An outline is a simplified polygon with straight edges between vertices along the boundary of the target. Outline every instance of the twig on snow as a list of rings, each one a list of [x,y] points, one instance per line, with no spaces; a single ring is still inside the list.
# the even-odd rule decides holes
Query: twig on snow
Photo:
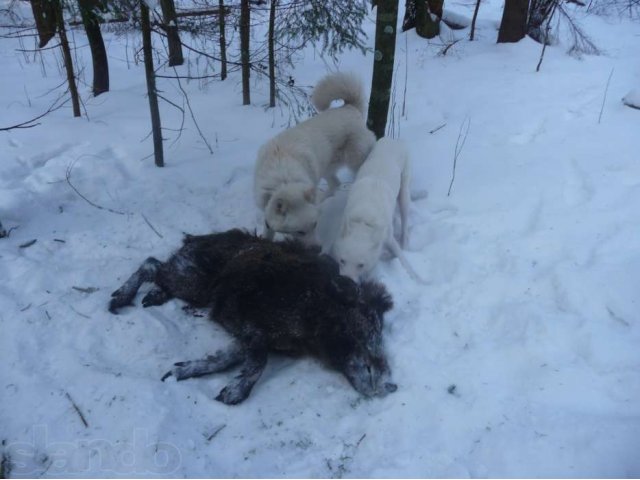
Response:
[[[612,76],[614,72],[614,68],[612,68],[607,81],[601,107],[598,120],[598,125],[599,123],[600,125],[606,100],[608,90]]]
[[[448,191],[447,196],[450,196],[451,190],[455,179],[457,160],[463,148],[467,138],[470,126],[470,118],[467,117],[463,122],[460,127],[459,134],[456,143],[454,154],[452,177]]]
[[[33,239],[31,240],[26,242],[18,246],[20,247],[18,248],[25,249],[33,245],[37,242],[37,239]]]
[[[69,308],[77,314],[86,319],[90,319],[92,318],[87,315],[82,313],[77,310],[71,305],[69,305]]]
[[[446,126],[446,123],[443,124],[437,127],[436,128],[429,131],[429,134],[433,134]]]
[[[87,420],[78,406],[72,398],[68,392],[65,392],[65,395],[72,405],[85,427],[86,428],[90,427],[89,426]]]
[[[158,237],[162,239],[163,237],[163,235],[158,232],[154,227],[143,213],[141,213],[141,215],[147,224]]]
[[[99,290],[99,288],[93,287],[82,287],[72,286],[72,289],[83,293],[90,294],[94,293]]]
[[[224,424],[219,427],[212,433],[207,437],[207,441],[210,441],[218,435],[218,434],[228,425]]]
[[[65,176],[66,176],[66,181],[72,190],[81,198],[86,202],[92,206],[96,208],[101,210],[105,210],[115,214],[123,215],[127,214],[124,212],[101,206],[93,202],[86,197],[72,184],[71,179],[71,173],[73,168],[75,164],[74,160],[67,168]]]

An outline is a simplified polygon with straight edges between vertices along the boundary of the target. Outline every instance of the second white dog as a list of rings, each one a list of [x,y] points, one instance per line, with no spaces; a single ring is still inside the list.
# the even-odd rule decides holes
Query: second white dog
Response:
[[[408,237],[408,225],[407,220],[410,202],[410,167],[408,153],[403,143],[397,140],[382,138],[377,142],[369,156],[360,169],[350,190],[339,234],[333,247],[333,255],[340,264],[340,273],[349,277],[356,281],[366,278],[377,263],[386,245],[399,259],[407,271],[415,280],[422,281],[405,259],[400,246],[405,247]],[[393,233],[393,218],[397,202],[399,206],[401,223],[401,237],[399,246]]]

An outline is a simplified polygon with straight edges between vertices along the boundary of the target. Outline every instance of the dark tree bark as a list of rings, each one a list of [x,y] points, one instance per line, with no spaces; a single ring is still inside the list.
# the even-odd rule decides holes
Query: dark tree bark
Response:
[[[57,19],[55,3],[50,0],[31,0],[30,2],[39,38],[39,48],[43,48],[55,35],[57,26]]]
[[[75,76],[71,51],[66,33],[66,28],[64,22],[62,6],[60,0],[51,0],[54,4],[57,29],[59,37],[68,84],[71,97],[74,117],[80,117],[81,115],[79,96]]]
[[[100,27],[100,19],[95,10],[98,5],[92,0],[78,0],[78,3],[83,23],[88,40],[92,57],[93,71],[93,81],[92,88],[94,96],[98,96],[102,93],[109,91],[109,76],[108,61],[105,47]]]
[[[276,90],[275,67],[275,49],[274,45],[275,25],[275,18],[276,14],[277,0],[271,0],[268,35],[268,54],[269,72],[270,96],[269,107],[276,107]]]
[[[479,10],[481,0],[476,0],[476,4],[475,7],[471,24],[469,40],[473,42],[475,34],[475,29],[477,17]]]
[[[396,38],[396,30],[398,10],[398,0],[378,0],[377,5],[375,42],[373,75],[368,114],[367,125],[375,134],[377,138],[382,138],[385,134],[393,75]]]
[[[152,53],[151,29],[149,15],[149,9],[144,0],[140,0],[141,23],[142,37],[142,45],[145,68],[147,88],[151,118],[154,149],[155,166],[164,167],[163,147],[160,116],[159,109]]]
[[[440,30],[439,26],[443,13],[443,8],[444,0],[405,0],[405,14],[403,20],[402,31],[406,31],[412,28],[416,28],[416,32],[420,37],[431,39],[438,35]],[[433,19],[430,13],[436,15],[437,19]]]
[[[544,44],[548,43],[548,29],[544,26],[550,21],[558,1],[559,0],[531,0],[529,11],[529,16],[527,24],[527,34],[536,41]]]
[[[519,42],[525,36],[527,28],[527,20],[529,5],[529,0],[505,0],[505,5],[499,31],[497,43]]]
[[[220,57],[221,61],[221,80],[225,80],[227,77],[227,67],[226,44],[225,21],[225,13],[224,0],[219,0],[219,11],[218,15],[219,29]]]
[[[163,16],[163,29],[166,33],[167,37],[169,55],[168,64],[170,66],[182,65],[184,61],[181,42],[178,31],[177,14],[176,15],[175,5],[173,0],[160,0],[160,4]]]
[[[241,0],[240,23],[239,27],[240,33],[241,68],[242,72],[242,83],[243,105],[250,105],[250,5],[249,0]]]

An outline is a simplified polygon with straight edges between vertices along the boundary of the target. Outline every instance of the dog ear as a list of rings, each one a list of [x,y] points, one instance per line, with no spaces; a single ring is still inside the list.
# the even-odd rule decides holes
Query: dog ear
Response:
[[[310,189],[305,190],[303,195],[305,200],[309,202],[310,203],[315,203],[316,195],[316,191],[315,187],[308,188]]]
[[[288,208],[287,202],[283,199],[280,198],[276,200],[276,213],[280,215],[284,215],[287,212]]]

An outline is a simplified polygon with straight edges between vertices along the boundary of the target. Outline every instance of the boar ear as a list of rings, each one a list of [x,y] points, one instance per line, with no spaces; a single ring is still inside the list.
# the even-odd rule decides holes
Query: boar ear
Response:
[[[276,200],[276,206],[275,204],[276,211],[278,214],[283,215],[287,212],[287,202],[283,199],[280,198]]]
[[[304,198],[307,202],[311,203],[315,203],[316,194],[316,190],[314,186],[304,191]]]
[[[393,301],[391,296],[383,285],[377,282],[367,281],[362,284],[361,286],[363,294],[363,300],[370,305],[381,315],[387,312],[393,308]]]

